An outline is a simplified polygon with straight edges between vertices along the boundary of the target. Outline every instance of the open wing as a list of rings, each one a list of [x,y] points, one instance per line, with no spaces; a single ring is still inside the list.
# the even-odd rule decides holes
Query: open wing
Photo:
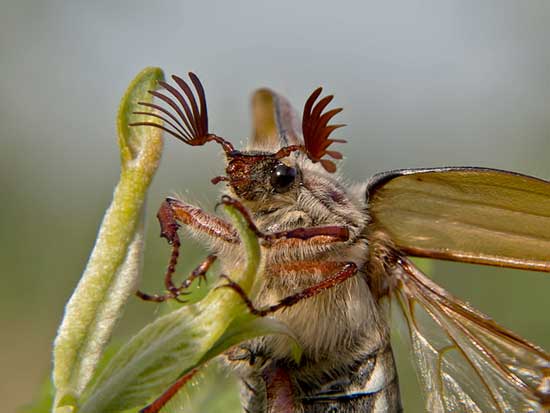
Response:
[[[451,168],[399,170],[376,175],[368,183],[368,204],[373,226],[387,234],[399,249],[409,255],[550,272],[550,182],[510,172],[491,169],[458,167]]]
[[[389,275],[394,286],[391,290],[391,307],[405,319],[419,377],[427,398],[427,410],[434,413],[453,412],[475,413],[494,412],[550,412],[550,355],[520,337],[498,325],[492,320],[451,295],[427,277],[406,258],[401,257]]]

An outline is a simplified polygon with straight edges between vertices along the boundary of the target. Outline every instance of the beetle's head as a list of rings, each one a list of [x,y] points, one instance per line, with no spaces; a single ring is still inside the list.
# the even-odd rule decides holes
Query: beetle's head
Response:
[[[341,153],[327,149],[333,142],[346,142],[338,139],[329,139],[329,135],[336,129],[345,125],[328,125],[329,120],[342,110],[338,108],[323,112],[334,96],[327,96],[316,102],[322,92],[321,88],[316,89],[306,101],[300,128],[295,112],[287,101],[279,95],[267,89],[260,89],[254,94],[252,104],[254,123],[254,132],[247,149],[242,151],[236,150],[229,141],[209,132],[206,101],[203,86],[195,74],[188,73],[196,92],[179,76],[171,76],[177,87],[162,81],[158,83],[169,93],[165,94],[157,91],[149,91],[152,95],[165,102],[171,109],[152,103],[140,102],[141,105],[155,110],[155,112],[135,112],[136,114],[147,115],[163,120],[164,124],[149,122],[134,122],[131,126],[145,125],[160,128],[189,145],[199,146],[209,142],[217,142],[222,148],[226,156],[226,176],[220,176],[213,179],[214,184],[225,180],[237,197],[249,201],[257,201],[267,197],[276,197],[296,193],[300,185],[302,172],[300,166],[304,162],[320,164],[326,173],[336,172],[336,166],[334,162],[325,158],[327,155],[335,159],[341,159]]]

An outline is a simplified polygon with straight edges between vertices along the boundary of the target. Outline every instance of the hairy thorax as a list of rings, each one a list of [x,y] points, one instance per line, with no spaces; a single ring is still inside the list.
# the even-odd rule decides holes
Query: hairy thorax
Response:
[[[387,333],[380,319],[379,309],[370,292],[367,277],[364,271],[368,248],[365,231],[367,222],[364,206],[364,194],[363,187],[353,191],[346,190],[337,178],[331,178],[308,171],[307,178],[301,185],[299,193],[289,200],[279,199],[262,209],[260,204],[248,205],[256,223],[263,232],[275,232],[304,227],[314,227],[331,225],[344,226],[349,229],[350,236],[348,241],[327,243],[314,238],[306,242],[299,240],[285,240],[282,247],[264,246],[263,251],[265,259],[262,287],[255,302],[256,307],[271,305],[292,294],[299,292],[332,276],[346,263],[355,263],[360,270],[357,275],[327,291],[276,312],[272,316],[286,323],[295,334],[303,350],[306,363],[320,363],[337,366],[353,361],[356,356],[356,350],[363,352],[375,351],[386,343]],[[269,358],[285,360],[290,358],[288,337],[280,336],[269,336],[249,343],[257,352],[265,354]]]

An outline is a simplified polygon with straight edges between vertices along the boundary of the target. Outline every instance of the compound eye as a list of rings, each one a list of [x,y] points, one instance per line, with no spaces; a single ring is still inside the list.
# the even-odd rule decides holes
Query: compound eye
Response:
[[[295,169],[284,164],[280,163],[274,169],[271,175],[271,184],[275,191],[279,193],[283,193],[288,191],[292,185],[296,177],[296,171]]]

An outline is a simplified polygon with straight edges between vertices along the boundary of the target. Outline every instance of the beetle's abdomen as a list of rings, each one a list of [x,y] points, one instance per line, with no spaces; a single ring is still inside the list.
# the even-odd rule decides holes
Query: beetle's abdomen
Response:
[[[288,384],[294,400],[293,411],[303,413],[394,413],[402,411],[397,375],[392,351],[389,344],[383,349],[371,354],[362,355],[348,365],[339,366],[337,370],[326,370],[324,366],[308,365],[302,368],[290,367],[286,370],[290,379]],[[251,377],[242,382],[242,397],[245,411],[251,413],[273,413],[282,411],[280,405],[274,404],[266,393],[272,383],[265,383],[265,375],[258,375],[254,378]],[[277,383],[280,389],[282,383]]]
[[[389,345],[378,353],[367,355],[357,360],[346,368],[339,377],[330,380],[320,386],[302,386],[303,390],[300,402],[304,413],[330,412],[339,413],[356,413],[363,412],[367,413],[398,412],[402,411],[399,391],[398,380],[392,351]]]

